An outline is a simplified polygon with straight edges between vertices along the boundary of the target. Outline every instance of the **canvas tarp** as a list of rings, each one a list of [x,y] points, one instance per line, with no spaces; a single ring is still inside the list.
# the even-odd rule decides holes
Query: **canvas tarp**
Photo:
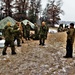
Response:
[[[27,20],[24,20],[22,21],[25,26],[27,23],[28,21],[29,23],[33,30],[35,25],[33,23],[26,19]]]
[[[17,21],[12,18],[8,16],[8,17],[5,18],[0,21],[0,30],[3,29],[4,29],[5,25],[6,27],[7,22],[11,22],[12,27],[16,22]]]

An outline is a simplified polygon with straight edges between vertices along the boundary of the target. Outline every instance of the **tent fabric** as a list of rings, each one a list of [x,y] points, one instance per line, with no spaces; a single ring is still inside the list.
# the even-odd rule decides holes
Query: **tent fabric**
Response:
[[[26,19],[27,20],[23,20],[22,22],[25,26],[27,23],[28,21],[29,23],[33,30],[35,25],[33,23]]]
[[[0,21],[0,29],[4,29],[5,25],[6,27],[7,22],[9,22],[10,20],[12,27],[16,22],[17,21],[12,18],[8,16],[8,17],[5,18]]]

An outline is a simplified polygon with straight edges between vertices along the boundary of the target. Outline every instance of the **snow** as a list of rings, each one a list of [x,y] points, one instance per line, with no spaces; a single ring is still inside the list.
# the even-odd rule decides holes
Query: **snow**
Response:
[[[4,47],[5,40],[0,40],[0,46],[1,48]]]
[[[24,40],[25,42],[24,44],[20,44],[23,46],[19,47],[15,46],[16,47],[16,51],[17,55],[11,55],[11,51],[9,46],[8,48],[7,53],[7,55],[3,56],[1,53],[3,49],[2,47],[0,50],[0,75],[74,75],[75,73],[75,55],[73,58],[69,58],[67,59],[62,57],[65,55],[66,49],[65,50],[66,44],[66,34],[65,32],[61,32],[59,33],[54,34],[50,33],[49,32],[48,37],[45,44],[47,45],[43,46],[40,46],[39,44],[39,40],[32,40],[28,41]],[[74,48],[73,55],[75,54],[75,47]],[[73,44],[75,45],[75,43]]]
[[[52,33],[57,33],[57,30],[55,29],[49,29],[49,31],[47,32]]]
[[[3,48],[4,46],[5,40],[3,39],[1,40],[0,41],[0,48]],[[17,40],[15,40],[14,44],[17,45]]]

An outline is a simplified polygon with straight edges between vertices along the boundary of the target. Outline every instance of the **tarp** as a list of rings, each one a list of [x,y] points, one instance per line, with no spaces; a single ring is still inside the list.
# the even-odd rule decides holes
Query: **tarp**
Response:
[[[17,21],[12,18],[8,16],[8,17],[5,18],[0,21],[0,29],[4,29],[5,25],[6,27],[7,22],[9,22],[10,20],[12,27],[16,22]]]
[[[29,23],[33,30],[35,25],[33,23],[26,19],[27,20],[24,20],[22,21],[25,26],[27,23],[28,21]]]

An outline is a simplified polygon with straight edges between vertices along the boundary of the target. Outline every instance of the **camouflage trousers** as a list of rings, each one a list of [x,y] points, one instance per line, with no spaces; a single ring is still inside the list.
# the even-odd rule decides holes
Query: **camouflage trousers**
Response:
[[[10,45],[11,49],[11,54],[17,53],[15,51],[15,49],[14,40],[5,40],[5,44],[2,54],[6,54],[7,47],[9,47]]]

